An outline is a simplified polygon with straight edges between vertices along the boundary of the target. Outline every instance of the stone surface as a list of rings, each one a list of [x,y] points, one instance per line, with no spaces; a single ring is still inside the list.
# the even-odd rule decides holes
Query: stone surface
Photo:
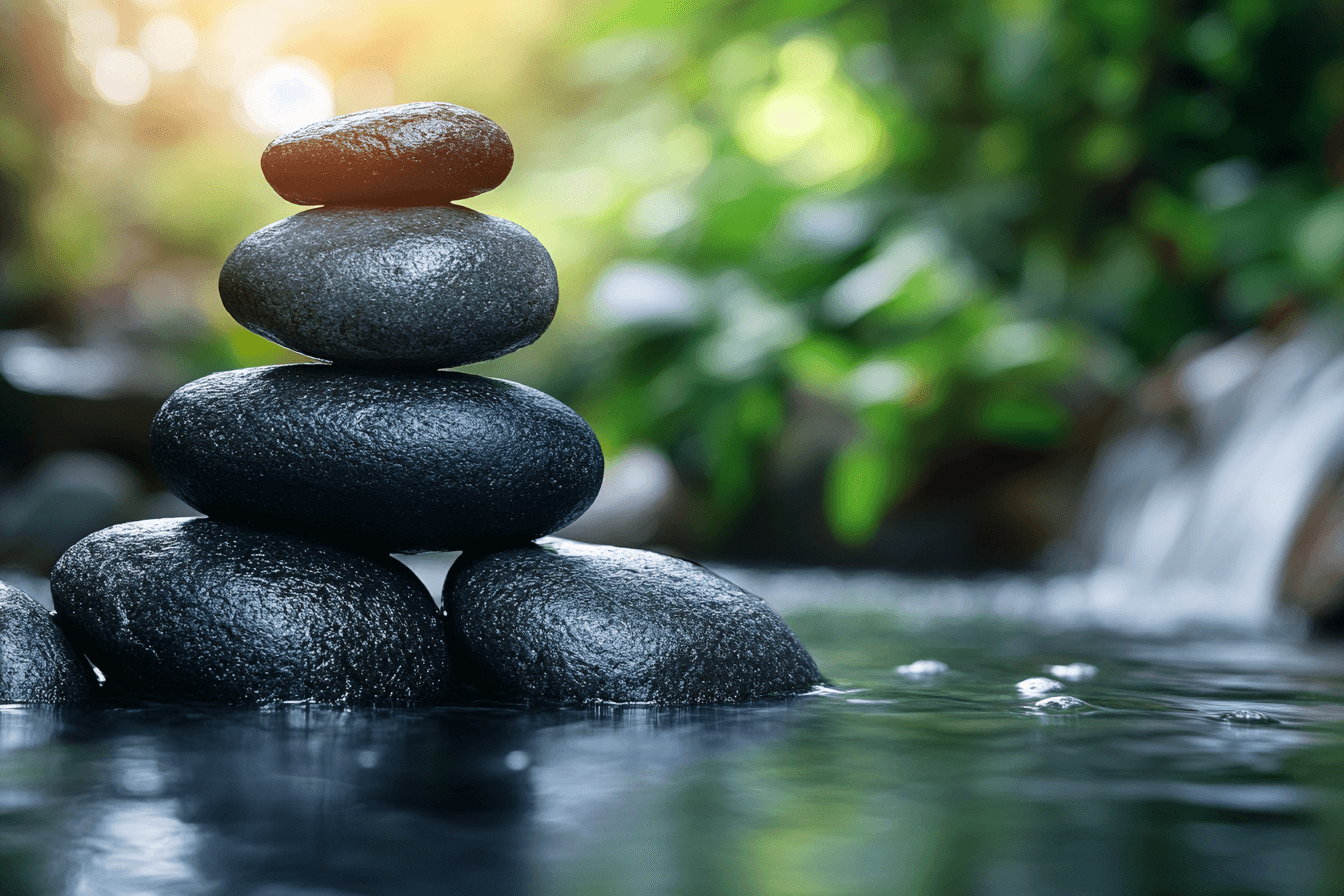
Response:
[[[498,186],[507,176],[513,164],[513,150],[507,134],[495,122],[470,109],[443,102],[420,102],[357,112],[310,124],[276,138],[264,151],[261,160],[262,172],[276,193],[292,203],[311,205],[375,202],[394,204],[439,204],[480,194]]]
[[[436,608],[426,589],[407,569],[390,558],[361,557],[315,540],[198,518],[141,521],[114,526],[87,536],[64,554],[51,573],[53,600],[74,641],[91,657],[116,692],[156,699],[252,704],[298,701],[343,705],[413,706],[439,703],[450,685],[450,668]]]
[[[445,550],[539,537],[572,522],[591,504],[601,484],[603,461],[597,440],[583,419],[555,399],[523,385],[455,372],[399,373],[299,364],[216,373],[182,387],[166,401],[151,426],[150,452],[167,486],[186,502],[214,518],[304,532],[363,550],[406,552]]]
[[[729,703],[801,693],[822,680],[815,664],[780,617],[761,600],[696,564],[650,552],[551,540],[492,553],[462,555],[451,569],[443,590],[449,647],[461,679],[493,699],[532,704],[574,704],[601,701],[671,704]]]
[[[304,211],[253,233],[233,250],[222,268],[218,287],[226,309],[246,328],[284,346],[313,357],[350,364],[434,368],[457,366],[501,356],[534,342],[553,320],[558,300],[557,272],[547,251],[529,232],[511,222],[456,206],[398,208],[329,207]]]
[[[0,703],[39,703],[62,704],[86,702],[92,695],[95,687],[91,670],[81,655],[73,649],[48,612],[25,593],[0,581]]]

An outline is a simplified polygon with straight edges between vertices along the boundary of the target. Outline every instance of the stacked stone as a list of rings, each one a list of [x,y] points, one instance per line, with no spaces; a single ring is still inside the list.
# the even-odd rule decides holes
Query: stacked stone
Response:
[[[230,254],[219,279],[224,305],[242,326],[321,362],[222,372],[190,383],[169,397],[151,426],[151,453],[168,487],[208,518],[148,521],[105,528],[72,547],[51,572],[53,597],[63,628],[120,693],[157,699],[244,703],[307,701],[345,705],[427,705],[465,696],[526,703],[739,701],[802,692],[820,680],[815,665],[782,621],[759,600],[693,564],[651,553],[539,539],[575,520],[592,502],[602,481],[602,451],[585,421],[554,398],[517,384],[442,369],[502,356],[536,340],[549,325],[559,300],[555,268],[546,250],[519,225],[453,204],[498,186],[513,165],[510,140],[494,121],[447,103],[418,103],[343,116],[278,137],[262,155],[262,171],[281,197],[316,206],[254,233]],[[425,587],[388,553],[464,550],[448,575],[440,613]]]

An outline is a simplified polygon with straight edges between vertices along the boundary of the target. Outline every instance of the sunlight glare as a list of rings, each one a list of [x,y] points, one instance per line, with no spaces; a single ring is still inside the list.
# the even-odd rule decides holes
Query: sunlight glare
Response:
[[[294,57],[272,63],[248,79],[242,86],[240,99],[251,129],[262,135],[276,135],[334,115],[334,101],[325,72],[309,59]]]

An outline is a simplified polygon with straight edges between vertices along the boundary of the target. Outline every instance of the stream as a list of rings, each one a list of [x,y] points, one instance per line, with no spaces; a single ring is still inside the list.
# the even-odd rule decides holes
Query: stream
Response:
[[[309,705],[246,709],[141,704],[99,709],[0,707],[0,894],[256,894],[262,896],[437,893],[712,894],[1299,894],[1344,890],[1344,645],[1281,635],[1181,637],[1045,630],[1037,624],[981,615],[956,618],[857,605],[793,608],[787,618],[830,677],[830,687],[794,700],[745,706],[667,709],[633,706],[537,711],[485,706],[416,711],[337,710]]]

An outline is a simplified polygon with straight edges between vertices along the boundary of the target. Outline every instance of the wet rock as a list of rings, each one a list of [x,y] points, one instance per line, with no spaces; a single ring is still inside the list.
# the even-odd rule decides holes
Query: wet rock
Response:
[[[453,565],[443,590],[450,651],[462,677],[496,700],[534,704],[571,704],[601,701],[671,704],[728,703],[800,693],[821,681],[816,665],[780,617],[760,599],[695,564],[651,552],[552,540],[485,554],[466,554]]]
[[[391,559],[359,556],[313,540],[203,519],[169,519],[122,524],[91,534],[66,552],[51,571],[53,600],[73,640],[91,657],[117,692],[158,699],[250,704],[300,701],[344,705],[416,706],[437,703],[449,687],[450,667],[433,600],[414,575]]]
[[[213,518],[303,532],[362,550],[411,553],[526,540],[548,534],[577,518],[592,502],[601,484],[602,452],[589,426],[569,408],[537,390],[505,381],[451,372],[396,373],[302,364],[215,373],[180,388],[164,405],[151,426],[151,454],[167,486],[182,499]]]
[[[288,201],[304,205],[380,202],[391,204],[439,204],[484,193],[502,183],[513,164],[513,150],[507,134],[497,124],[474,110],[442,102],[420,102],[357,112],[310,124],[276,138],[264,151],[261,160],[262,173],[275,191]]]
[[[64,704],[85,702],[93,695],[94,683],[90,668],[81,655],[73,649],[48,612],[25,593],[0,581],[0,703],[41,703]]]
[[[386,208],[329,207],[304,211],[253,233],[231,252],[221,271],[218,287],[226,309],[244,327],[290,349],[317,358],[350,364],[434,368],[457,366],[502,356],[534,342],[553,320],[558,300],[557,275],[548,252],[529,232],[514,223],[455,206]]]

